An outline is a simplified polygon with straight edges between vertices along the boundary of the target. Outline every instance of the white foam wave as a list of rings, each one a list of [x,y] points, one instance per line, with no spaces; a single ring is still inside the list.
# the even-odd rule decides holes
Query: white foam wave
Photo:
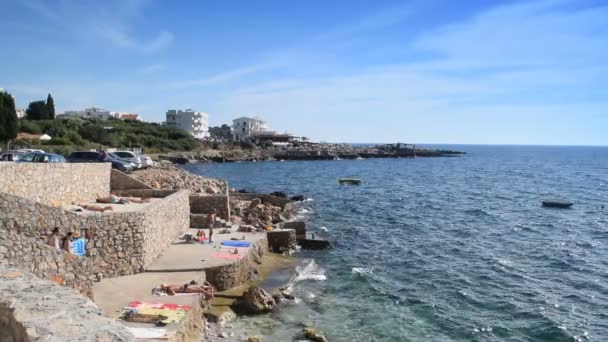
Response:
[[[327,227],[323,226],[322,226],[318,229],[324,232],[327,232],[328,231]]]
[[[315,200],[311,197],[304,199],[303,202],[312,202]]]
[[[371,275],[373,272],[373,268],[355,267],[354,266],[351,270],[352,274],[361,275]]]
[[[310,210],[309,209],[301,208],[297,210],[297,213],[301,214],[305,214],[310,212]]]
[[[297,274],[293,281],[296,282],[307,280],[323,281],[327,279],[325,275],[325,270],[318,266],[314,260],[312,260],[304,266],[297,266],[296,269]]]

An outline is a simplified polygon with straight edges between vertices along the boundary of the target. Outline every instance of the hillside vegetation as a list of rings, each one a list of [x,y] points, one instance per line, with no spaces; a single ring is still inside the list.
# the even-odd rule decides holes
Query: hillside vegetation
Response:
[[[146,153],[151,153],[171,151],[190,151],[200,146],[200,142],[195,139],[187,132],[153,123],[116,119],[102,120],[74,117],[58,118],[51,120],[31,120],[25,119],[19,120],[19,131],[34,134],[47,134],[53,138],[49,141],[26,141],[16,142],[15,146],[22,145],[28,145],[32,146],[47,145],[46,149],[65,154],[78,149],[96,148],[100,146],[119,148],[134,147],[143,147]]]

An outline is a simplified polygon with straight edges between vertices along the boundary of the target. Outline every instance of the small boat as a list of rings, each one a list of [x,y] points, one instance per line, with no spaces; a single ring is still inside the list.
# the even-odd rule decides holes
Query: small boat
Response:
[[[544,200],[542,201],[542,205],[543,207],[562,208],[570,208],[573,204],[572,202],[564,200],[556,199],[551,199],[549,200]]]
[[[338,180],[339,184],[352,185],[358,185],[363,181],[359,178],[353,177],[347,177],[345,178],[339,178]]]

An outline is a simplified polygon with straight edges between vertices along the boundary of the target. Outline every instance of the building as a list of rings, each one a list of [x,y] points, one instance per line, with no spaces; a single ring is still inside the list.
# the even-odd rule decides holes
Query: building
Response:
[[[26,117],[26,110],[22,109],[16,109],[16,114],[18,118],[18,119],[22,119],[22,118]]]
[[[95,118],[105,120],[116,117],[107,110],[100,108],[92,107],[81,111],[65,111],[62,116],[77,116],[85,118]]]
[[[251,118],[249,117],[241,117],[233,120],[232,129],[233,138],[237,141],[245,141],[252,140],[255,135],[263,133],[272,133],[268,131],[268,127],[266,122],[256,117]]]
[[[198,139],[204,139],[209,137],[208,120],[208,113],[196,112],[191,109],[187,109],[185,110],[168,110],[166,114],[166,120],[164,124],[167,126],[177,128],[189,132],[194,137]]]

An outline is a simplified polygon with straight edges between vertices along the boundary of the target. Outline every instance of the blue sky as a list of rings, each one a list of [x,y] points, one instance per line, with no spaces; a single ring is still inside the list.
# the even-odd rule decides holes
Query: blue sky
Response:
[[[235,117],[257,115],[267,120],[271,128],[326,141],[377,142],[608,145],[608,3],[604,1],[580,1],[568,0],[528,1],[196,1],[126,0],[88,1],[0,0],[0,28],[3,32],[0,59],[0,86],[13,94],[20,108],[52,92],[58,111],[96,106],[114,111],[139,112],[149,121],[162,121],[167,108],[191,108],[209,113],[211,124],[229,123]]]

